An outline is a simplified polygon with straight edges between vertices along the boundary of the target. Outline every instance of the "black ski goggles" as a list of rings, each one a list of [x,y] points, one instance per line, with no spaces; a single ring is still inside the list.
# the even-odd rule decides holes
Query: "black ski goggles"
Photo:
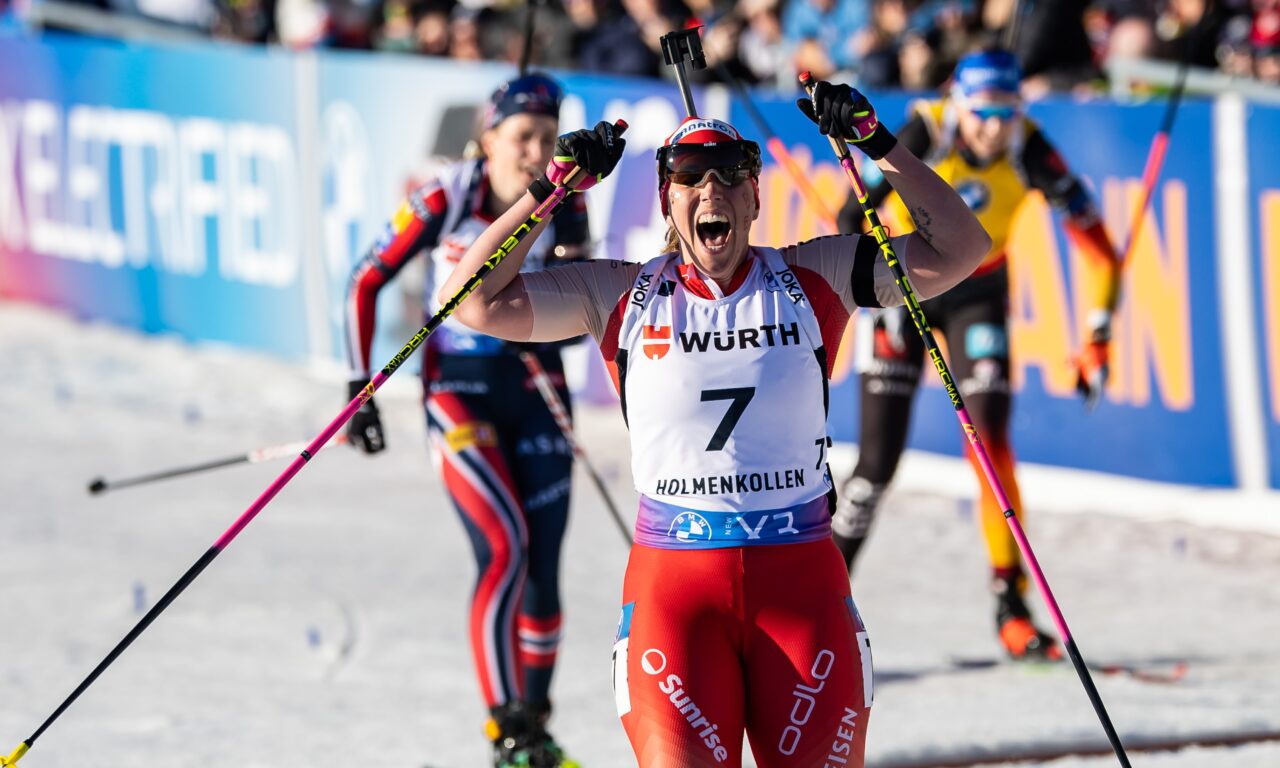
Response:
[[[659,179],[664,182],[670,182],[684,186],[697,187],[705,183],[709,176],[713,175],[724,185],[733,186],[759,175],[762,166],[760,148],[755,142],[747,140],[736,140],[712,144],[678,144],[659,147],[657,153]]]

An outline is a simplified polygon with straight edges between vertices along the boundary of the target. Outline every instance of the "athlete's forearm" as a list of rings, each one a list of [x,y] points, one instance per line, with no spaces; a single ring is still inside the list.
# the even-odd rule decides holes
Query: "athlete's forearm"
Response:
[[[545,219],[530,230],[457,308],[454,315],[460,322],[478,331],[509,340],[523,341],[528,339],[532,328],[532,316],[519,276],[520,269],[533,242],[546,229]],[[539,205],[532,195],[527,193],[477,237],[442,286],[436,297],[442,306],[461,290],[468,280],[526,221]]]
[[[1120,259],[1102,221],[1094,199],[1082,182],[1068,171],[1060,159],[1050,163],[1044,157],[1057,158],[1056,154],[1049,155],[1042,152],[1040,156],[1023,154],[1028,158],[1037,158],[1036,164],[1027,166],[1033,187],[1041,190],[1053,207],[1064,214],[1064,228],[1071,242],[1082,255],[1093,274],[1091,291],[1094,295],[1093,308],[1113,313],[1119,301]],[[1042,169],[1033,175],[1030,168]]]
[[[1119,304],[1121,268],[1118,255],[1101,221],[1096,218],[1082,220],[1074,216],[1068,216],[1064,223],[1064,228],[1070,240],[1083,255],[1093,274],[1091,290],[1093,302],[1091,307],[1113,315]]]
[[[896,134],[899,145],[904,146],[917,158],[926,158],[932,146],[932,138],[923,117],[917,112]],[[872,207],[879,209],[893,190],[886,180],[882,179],[868,189],[868,199]],[[863,225],[858,219],[865,221],[857,202],[851,194],[852,212],[853,216],[849,217],[850,222],[856,229],[840,229],[843,233],[864,233]],[[840,214],[844,215],[846,211],[842,210]]]
[[[387,225],[390,239],[380,239],[371,246],[365,255],[354,267],[348,284],[344,315],[346,330],[345,338],[351,378],[368,378],[372,340],[376,330],[376,306],[379,293],[417,254],[435,245],[443,222],[443,193],[436,186],[431,192],[415,191],[409,200],[404,201]],[[414,196],[423,196],[421,205],[415,205]]]
[[[991,249],[991,239],[963,199],[927,165],[900,143],[876,163],[909,211],[916,228],[911,237],[911,256],[903,260],[918,290],[925,296],[937,295],[971,274]]]
[[[385,277],[374,267],[365,262],[365,269],[354,272],[350,281],[344,308],[345,344],[351,378],[365,377],[369,370],[372,339],[376,329],[376,304],[378,292],[386,282]]]

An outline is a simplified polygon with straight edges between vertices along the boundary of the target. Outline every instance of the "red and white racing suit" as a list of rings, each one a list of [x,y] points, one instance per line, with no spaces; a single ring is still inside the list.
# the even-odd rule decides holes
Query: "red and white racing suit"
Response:
[[[854,305],[879,306],[893,295],[891,277],[878,267],[872,240],[838,235],[779,250],[754,247],[725,292],[669,253],[647,263],[595,262],[523,276],[538,339],[554,337],[559,330],[539,321],[539,305],[563,307],[572,298],[615,373],[631,435],[634,480],[642,502],[623,590],[623,606],[614,651],[614,684],[617,707],[641,768],[740,766],[745,732],[760,768],[861,767],[872,695],[870,643],[853,601],[844,564],[830,537],[831,478],[826,463],[827,350],[834,350]]]

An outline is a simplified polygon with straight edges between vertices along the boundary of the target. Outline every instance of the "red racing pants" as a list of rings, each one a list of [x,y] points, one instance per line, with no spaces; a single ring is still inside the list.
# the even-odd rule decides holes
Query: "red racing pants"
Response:
[[[640,768],[740,768],[745,732],[758,768],[861,768],[873,691],[870,645],[853,601],[843,560],[830,538],[816,542],[682,551],[637,545],[632,549],[624,583],[624,604],[614,651],[614,685],[617,707]]]

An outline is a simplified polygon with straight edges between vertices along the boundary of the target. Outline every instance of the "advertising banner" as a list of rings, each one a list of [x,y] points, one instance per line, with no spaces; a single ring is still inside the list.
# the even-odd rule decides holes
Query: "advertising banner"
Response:
[[[343,360],[343,300],[352,266],[382,234],[401,200],[441,163],[458,158],[475,131],[475,110],[513,70],[510,66],[339,52],[308,54],[214,45],[176,48],[52,37],[8,40],[0,49],[0,294],[60,307],[81,317],[194,339],[221,341],[297,359]],[[1207,142],[1174,139],[1143,228],[1125,268],[1122,306],[1114,324],[1110,383],[1097,410],[1086,412],[1076,392],[1072,357],[1081,349],[1092,270],[1064,235],[1060,215],[1033,192],[1014,217],[1010,242],[1010,344],[1014,365],[1013,445],[1022,460],[1172,482],[1225,487],[1236,483],[1228,428],[1212,185],[1215,170]],[[587,127],[602,119],[628,121],[628,151],[611,180],[588,193],[596,255],[639,262],[659,253],[666,229],[657,202],[654,151],[685,115],[674,83],[566,73],[562,128]],[[1147,150],[1163,114],[1164,104],[1121,105],[1062,97],[1032,104],[1030,111],[1069,165],[1092,189],[1117,248],[1125,244]],[[1280,134],[1280,109],[1250,107],[1248,125],[1258,339],[1272,487],[1280,487],[1280,223],[1280,165],[1270,137]],[[766,148],[755,242],[781,246],[829,232],[829,226],[773,157],[764,130],[727,88],[696,89],[700,114],[727,119]],[[758,92],[755,105],[831,213],[842,207],[850,189],[825,140],[785,95]],[[420,264],[401,273],[380,295],[375,365],[390,357],[422,322],[422,292],[431,277]],[[931,369],[926,369],[911,428],[910,446],[957,456],[963,444],[954,414]],[[857,377],[851,370],[852,334],[845,334],[832,393],[832,431],[836,440],[857,440]],[[1178,114],[1178,137],[1212,137],[1215,117],[1209,102],[1187,99]],[[883,121],[895,127],[905,120],[908,96],[873,95]],[[599,366],[593,360],[584,390],[594,400],[610,397]],[[864,163],[869,184],[877,181],[874,166]]]
[[[250,49],[137,47],[70,38],[29,41],[18,38],[0,45],[0,293],[60,307],[85,318],[101,319],[151,332],[174,332],[191,339],[223,341],[299,359],[307,356],[298,190],[300,162],[295,141],[293,60],[286,54]]]
[[[1275,137],[1280,136],[1280,109],[1272,108],[1250,107],[1248,111],[1247,131],[1250,166],[1247,172],[1249,184],[1250,219],[1256,223],[1249,237],[1254,244],[1255,293],[1254,297],[1256,337],[1266,441],[1269,455],[1268,480],[1271,488],[1280,490],[1280,151]]]
[[[1079,350],[1088,309],[1089,266],[1068,242],[1059,216],[1038,193],[1030,195],[1017,214],[1010,242],[1010,345],[1014,363],[1012,440],[1020,458],[1034,462],[1110,472],[1172,482],[1229,486],[1233,479],[1225,412],[1215,263],[1213,207],[1208,186],[1194,182],[1213,173],[1211,156],[1193,144],[1173,142],[1150,210],[1125,271],[1122,305],[1114,324],[1110,383],[1100,406],[1086,413],[1076,392],[1072,358]],[[1091,187],[1117,248],[1124,247],[1148,145],[1163,113],[1163,105],[1121,106],[1100,101],[1080,103],[1065,98],[1038,102],[1030,110],[1073,170]],[[832,210],[839,210],[850,188],[827,143],[786,99],[759,101],[789,145]],[[926,368],[924,386],[917,395],[909,446],[958,456],[964,442],[953,410],[931,369]],[[789,242],[818,233],[817,219],[775,167],[762,184],[763,230],[772,241]],[[832,429],[836,440],[857,441],[857,376],[851,375],[832,391]],[[1200,100],[1183,103],[1178,129],[1189,135],[1211,135],[1211,106]],[[902,124],[906,99],[876,97],[877,110],[888,125]],[[1107,141],[1079,141],[1076,137],[1106,135]]]

